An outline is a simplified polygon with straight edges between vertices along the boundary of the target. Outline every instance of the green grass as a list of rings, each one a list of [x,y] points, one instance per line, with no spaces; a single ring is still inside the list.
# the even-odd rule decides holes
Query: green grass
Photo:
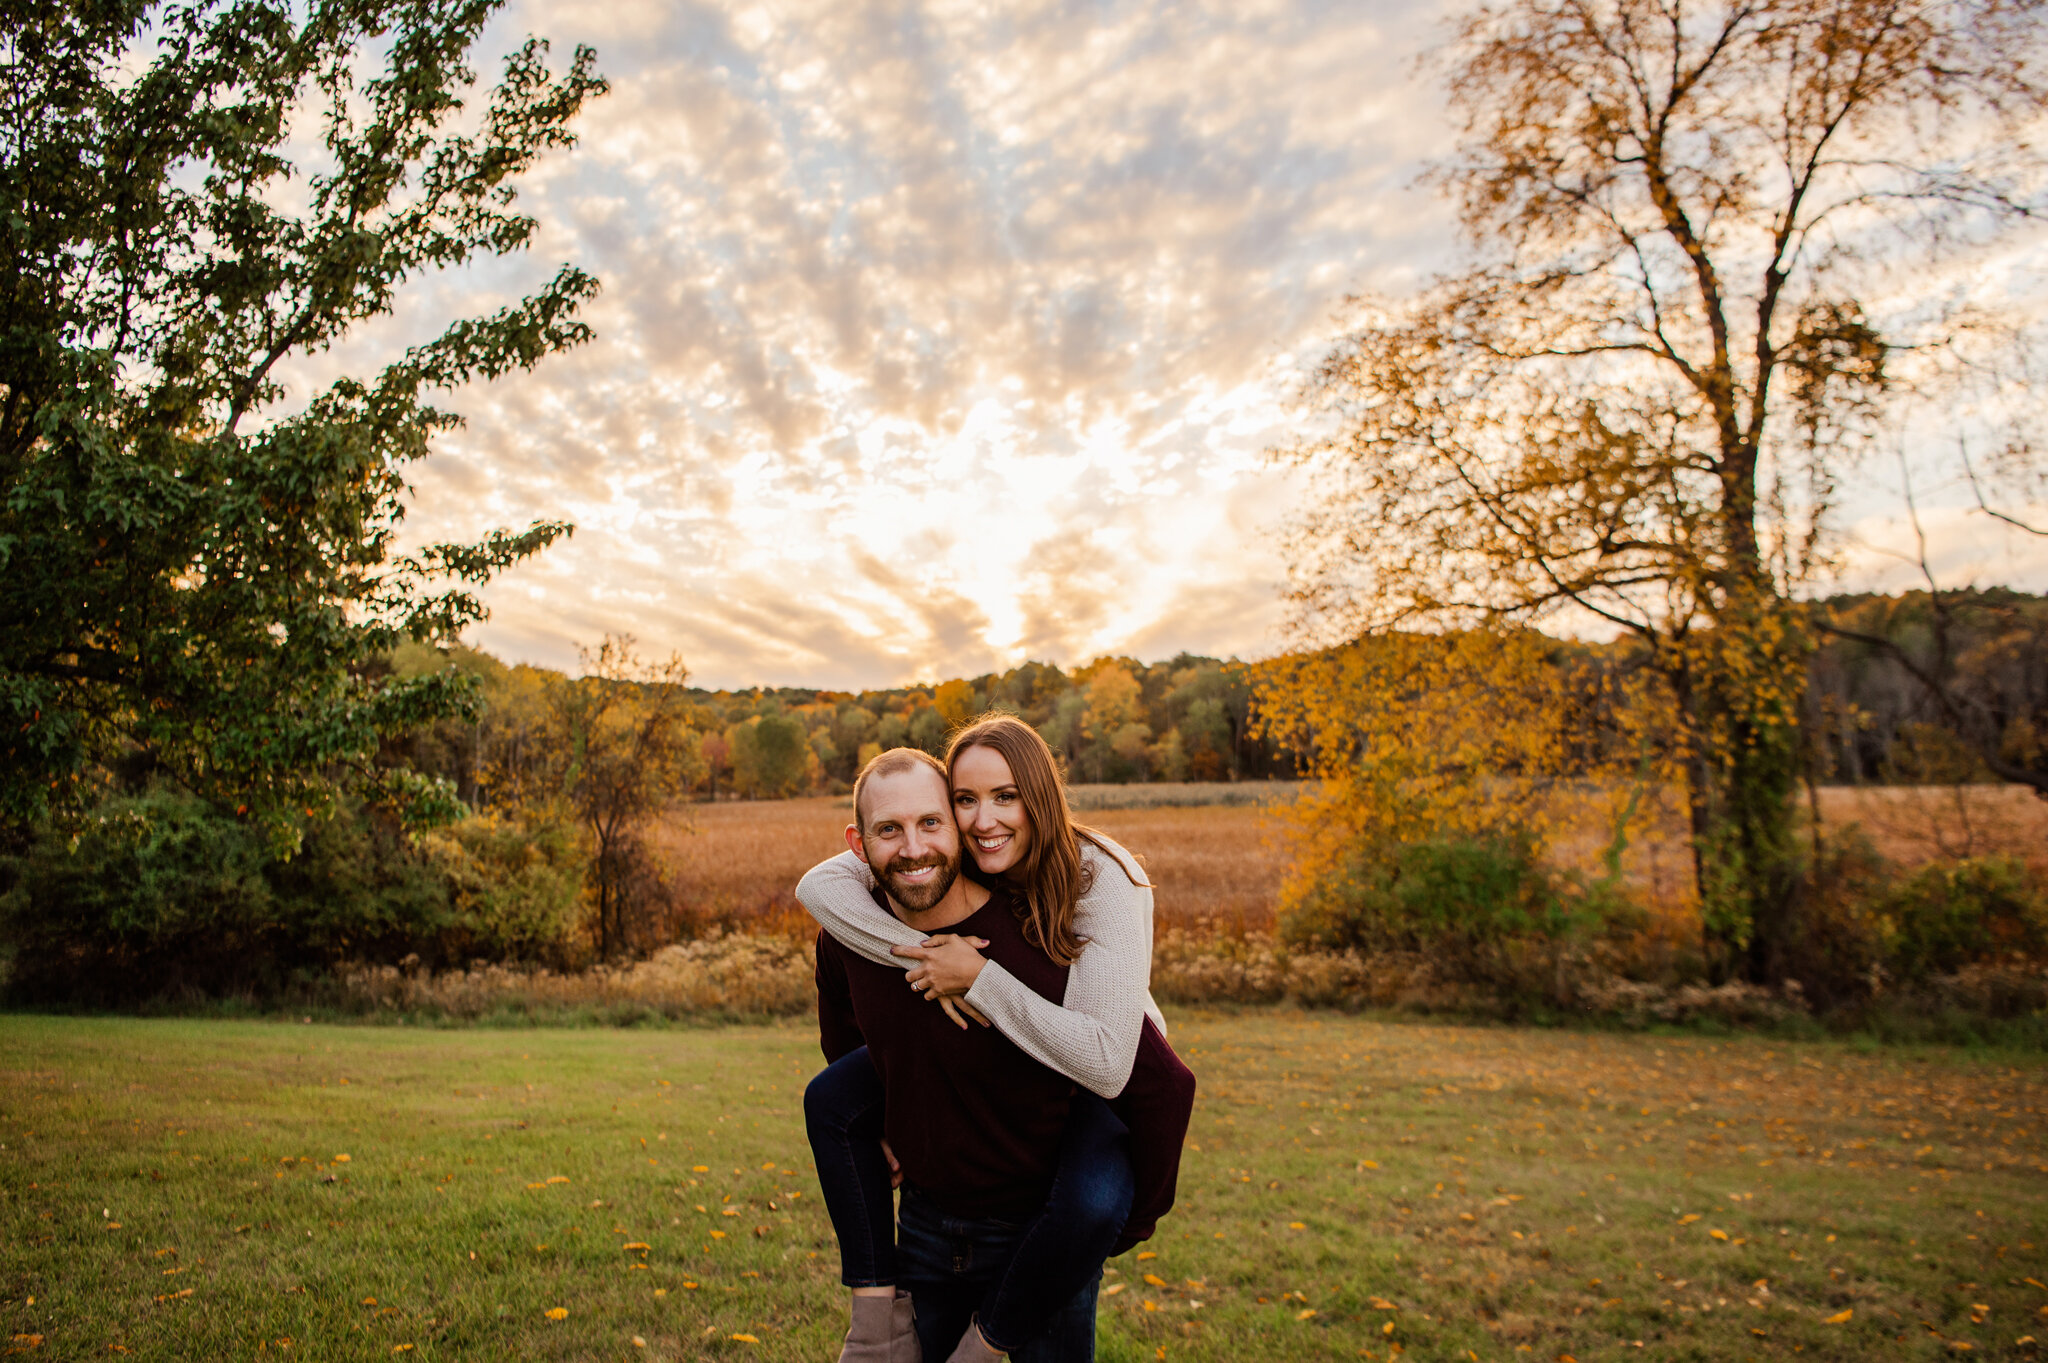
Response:
[[[1184,1015],[1174,1035],[1203,1084],[1178,1207],[1153,1243],[1115,1262],[1101,1313],[1103,1360],[1386,1359],[1397,1344],[1407,1359],[1838,1359],[2032,1356],[2019,1337],[2047,1334],[2048,1159],[2041,1128],[2048,1076],[2037,1055],[1929,1050],[1862,1053],[1834,1044],[1381,1024],[1327,1014]],[[844,1324],[835,1253],[802,1136],[797,1096],[818,1058],[801,1024],[663,1031],[471,1030],[14,1016],[0,1019],[0,1344],[56,1357],[145,1357],[832,1359]]]

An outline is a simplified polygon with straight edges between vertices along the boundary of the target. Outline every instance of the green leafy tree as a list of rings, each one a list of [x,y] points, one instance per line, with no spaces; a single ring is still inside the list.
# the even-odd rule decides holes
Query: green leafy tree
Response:
[[[465,56],[496,7],[494,0],[206,0],[170,7],[121,1],[15,7],[0,40],[0,612],[0,820],[74,816],[120,775],[152,772],[262,821],[289,844],[301,813],[367,787],[420,816],[454,812],[446,787],[373,762],[382,739],[470,706],[475,686],[452,669],[401,677],[371,664],[402,641],[449,637],[486,614],[475,588],[569,530],[550,520],[474,542],[399,549],[408,467],[458,418],[429,404],[432,393],[513,372],[589,337],[576,312],[598,283],[567,265],[537,294],[487,317],[460,320],[369,377],[340,377],[301,402],[289,401],[279,366],[334,346],[359,324],[391,311],[400,288],[427,273],[524,248],[536,224],[513,209],[515,180],[546,151],[570,145],[569,120],[604,87],[585,48],[558,74],[535,38],[510,56],[472,132],[455,128],[477,79]],[[317,140],[313,164],[293,159]]]
[[[911,740],[909,723],[903,714],[892,712],[881,716],[874,730],[874,740],[881,750],[886,750],[907,745]]]
[[[756,798],[785,798],[796,795],[806,786],[812,755],[807,731],[800,720],[781,714],[759,715],[727,730],[734,770],[734,785],[744,794]]]
[[[939,710],[931,707],[924,707],[917,710],[910,720],[908,735],[910,744],[936,756],[942,755],[947,745],[949,728],[946,718]]]

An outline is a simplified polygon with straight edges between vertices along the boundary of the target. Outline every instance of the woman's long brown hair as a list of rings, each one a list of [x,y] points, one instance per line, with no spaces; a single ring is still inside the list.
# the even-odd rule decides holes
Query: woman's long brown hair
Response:
[[[988,747],[1007,762],[1031,827],[1020,871],[1024,904],[1020,919],[1025,938],[1063,967],[1074,963],[1086,942],[1074,932],[1076,902],[1089,889],[1090,873],[1080,857],[1079,840],[1085,838],[1102,848],[1106,836],[1073,820],[1062,778],[1051,750],[1036,730],[1013,715],[990,713],[955,733],[945,756],[949,777],[962,753],[973,747]],[[1138,885],[1143,885],[1114,854],[1106,853]]]

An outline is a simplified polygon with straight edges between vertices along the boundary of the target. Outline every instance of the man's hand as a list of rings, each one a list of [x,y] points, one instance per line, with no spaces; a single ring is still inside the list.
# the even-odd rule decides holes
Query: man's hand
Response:
[[[892,1188],[900,1187],[903,1180],[903,1176],[900,1165],[885,1137],[878,1142],[890,1168]]]
[[[988,946],[987,940],[947,933],[929,937],[918,947],[891,947],[892,954],[920,962],[905,973],[912,988],[924,993],[929,998],[946,998],[964,995],[971,987],[987,962],[978,949]]]
[[[937,996],[937,1000],[942,1008],[955,1023],[964,1031],[968,1026],[968,1017],[986,1027],[991,1026],[990,1021],[962,997]]]

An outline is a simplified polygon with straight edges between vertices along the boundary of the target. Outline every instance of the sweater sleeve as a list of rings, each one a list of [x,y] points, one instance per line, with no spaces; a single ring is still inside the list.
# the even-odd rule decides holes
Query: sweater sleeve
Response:
[[[890,946],[919,946],[926,937],[877,905],[871,894],[876,882],[867,864],[849,850],[818,864],[803,876],[796,889],[798,899],[824,930],[844,946],[874,963],[907,970],[915,963],[890,954]]]
[[[1088,941],[1069,973],[1063,1007],[1052,1004],[993,961],[984,966],[965,998],[1027,1054],[1103,1097],[1115,1097],[1129,1081],[1144,1018],[1158,1012],[1148,993],[1153,930],[1152,890],[1133,881],[1146,879],[1128,852],[1112,843],[1101,849],[1083,839],[1083,856],[1092,873],[1087,893],[1076,904],[1076,931]]]
[[[1083,839],[1083,857],[1093,872],[1089,888],[1076,905],[1076,931],[1089,942],[1069,973],[1063,1005],[1044,998],[994,961],[986,963],[965,998],[1008,1038],[1036,1060],[1104,1097],[1116,1096],[1127,1083],[1137,1051],[1143,1018],[1150,1016],[1164,1035],[1165,1023],[1148,992],[1153,931],[1151,889],[1134,884],[1130,872],[1145,878],[1128,852],[1112,843],[1106,851]],[[856,954],[880,964],[909,969],[906,959],[889,954],[891,945],[915,946],[925,937],[876,905],[870,893],[875,882],[867,865],[849,850],[813,867],[799,882],[796,896],[827,933]]]

